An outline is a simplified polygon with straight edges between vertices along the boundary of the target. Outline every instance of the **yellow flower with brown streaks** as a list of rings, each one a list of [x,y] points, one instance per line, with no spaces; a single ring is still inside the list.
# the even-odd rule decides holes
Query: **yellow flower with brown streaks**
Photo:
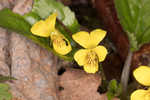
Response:
[[[56,20],[57,14],[58,13],[53,13],[53,14],[49,16],[46,20],[41,20],[37,22],[32,26],[31,31],[34,35],[40,36],[43,37],[50,37],[53,44],[53,47],[56,52],[62,55],[65,55],[69,53],[72,49],[71,45],[68,39],[58,31],[55,27]]]
[[[98,45],[100,41],[102,41],[106,34],[106,31],[99,29],[97,29],[95,30],[91,32],[90,31],[90,35],[88,32],[84,31],[79,32],[73,35],[72,36],[75,41],[83,47],[86,49],[81,49],[76,52],[74,56],[75,61],[81,66],[83,66],[85,71],[88,73],[94,73],[98,71],[98,66],[99,62],[105,61],[104,60],[107,54],[107,50],[104,46],[100,45]]]
[[[138,67],[138,68],[134,70],[133,74],[136,80],[141,84],[145,86],[150,86],[150,67],[148,66],[142,66]],[[150,100],[150,89],[146,90],[142,89],[139,89],[135,91],[131,94],[131,100]]]

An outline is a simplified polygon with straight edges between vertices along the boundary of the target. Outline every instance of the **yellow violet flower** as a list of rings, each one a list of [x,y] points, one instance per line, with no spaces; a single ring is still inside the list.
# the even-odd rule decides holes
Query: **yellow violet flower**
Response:
[[[33,34],[38,36],[45,37],[50,37],[52,41],[54,50],[58,53],[62,55],[65,55],[69,53],[72,49],[70,43],[67,38],[63,37],[65,36],[63,35],[55,28],[57,13],[53,13],[53,14],[49,16],[46,20],[41,20],[37,22],[32,26],[31,31]]]
[[[79,32],[73,35],[72,36],[73,39],[79,44],[86,49],[81,49],[76,52],[74,56],[75,61],[81,66],[83,66],[85,71],[88,73],[94,73],[98,71],[98,63],[103,61],[105,58],[107,54],[107,50],[104,46],[100,46],[100,44],[98,47],[99,42],[102,41],[106,34],[106,31],[99,29],[97,29],[89,33],[84,31]]]
[[[141,84],[145,86],[150,86],[150,67],[146,66],[142,66],[138,67],[138,68],[134,70],[133,74],[136,80]],[[150,89],[146,90],[143,89],[139,89],[135,91],[131,94],[131,100],[150,100]]]

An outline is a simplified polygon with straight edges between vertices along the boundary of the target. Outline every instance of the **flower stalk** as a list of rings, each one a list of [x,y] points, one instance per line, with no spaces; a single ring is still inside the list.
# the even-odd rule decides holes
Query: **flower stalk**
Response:
[[[129,51],[125,62],[124,65],[121,77],[122,93],[121,100],[127,100],[127,94],[126,96],[127,92],[128,83],[130,71],[130,68],[131,64],[133,53],[129,48]]]
[[[62,22],[62,21],[57,18],[56,19],[56,20],[64,29],[68,34],[69,32],[70,37],[72,37],[72,33],[70,29],[65,26]]]

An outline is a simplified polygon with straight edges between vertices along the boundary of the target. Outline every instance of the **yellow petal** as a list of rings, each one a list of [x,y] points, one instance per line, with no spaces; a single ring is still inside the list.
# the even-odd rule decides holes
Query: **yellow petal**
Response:
[[[95,29],[97,30],[93,30],[90,34],[91,40],[93,46],[97,46],[104,38],[106,35],[106,31],[99,29]]]
[[[145,100],[150,100],[150,92],[148,92],[145,98]]]
[[[107,49],[103,46],[97,46],[97,47],[93,49],[96,53],[98,55],[99,61],[100,62],[104,61],[106,57],[107,53]]]
[[[85,63],[87,52],[88,54],[88,50],[84,49],[82,49],[78,50],[74,55],[74,58],[77,63],[81,66],[85,64],[86,62]]]
[[[73,34],[72,37],[75,41],[83,47],[86,48],[91,48],[91,44],[90,37],[89,33],[84,31],[80,31],[80,32]]]
[[[46,23],[42,20],[38,22],[37,22],[32,26],[31,31],[33,34],[38,36],[45,37],[49,37],[50,35],[50,31],[49,27],[47,27]]]
[[[97,46],[101,40],[105,37],[106,33],[106,31],[99,29],[97,29],[93,31],[89,34],[88,32],[82,31],[72,35],[73,39],[79,44],[83,47],[86,48],[93,48]]]
[[[84,66],[84,70],[88,73],[96,73],[98,70],[98,64],[98,63],[94,65],[96,66],[91,66],[94,64],[85,64]]]
[[[146,66],[142,66],[138,67],[138,68],[134,70],[133,74],[136,80],[140,83],[145,86],[150,86],[150,67]]]
[[[53,33],[52,35],[51,33],[51,39],[53,43],[53,47],[56,52],[62,55],[65,55],[69,53],[72,49],[70,42],[58,31],[56,29]]]
[[[45,21],[41,20],[37,22],[32,26],[31,31],[33,34],[38,36],[45,37],[49,37],[51,32],[54,31],[55,31],[55,27],[56,19],[57,14],[55,13],[54,13],[48,17]]]
[[[60,46],[55,43],[53,43],[53,47],[56,52],[62,55],[65,55],[69,53],[72,49],[70,43],[67,45],[69,46],[65,45]]]
[[[49,29],[51,32],[55,30],[55,25],[56,21],[57,13],[54,13],[48,17],[45,21],[45,22],[47,26],[48,28],[49,26]]]
[[[148,90],[144,90],[140,89],[135,91],[131,94],[131,95],[130,99],[133,100],[150,100],[150,92]]]

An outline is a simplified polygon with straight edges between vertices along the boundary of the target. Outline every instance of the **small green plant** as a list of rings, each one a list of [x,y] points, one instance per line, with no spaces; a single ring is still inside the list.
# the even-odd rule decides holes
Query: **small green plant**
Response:
[[[9,91],[10,88],[8,84],[2,83],[0,83],[0,100],[11,100],[12,99],[12,95]]]
[[[16,79],[10,76],[4,76],[0,75],[0,100],[11,100],[12,98],[12,94],[8,91],[10,90],[10,86],[4,82],[7,82],[5,81],[15,80],[16,80]]]
[[[112,80],[109,82],[107,94],[108,100],[112,100],[115,96],[116,97],[120,96],[122,91],[121,84],[117,83],[117,81],[116,80]]]

